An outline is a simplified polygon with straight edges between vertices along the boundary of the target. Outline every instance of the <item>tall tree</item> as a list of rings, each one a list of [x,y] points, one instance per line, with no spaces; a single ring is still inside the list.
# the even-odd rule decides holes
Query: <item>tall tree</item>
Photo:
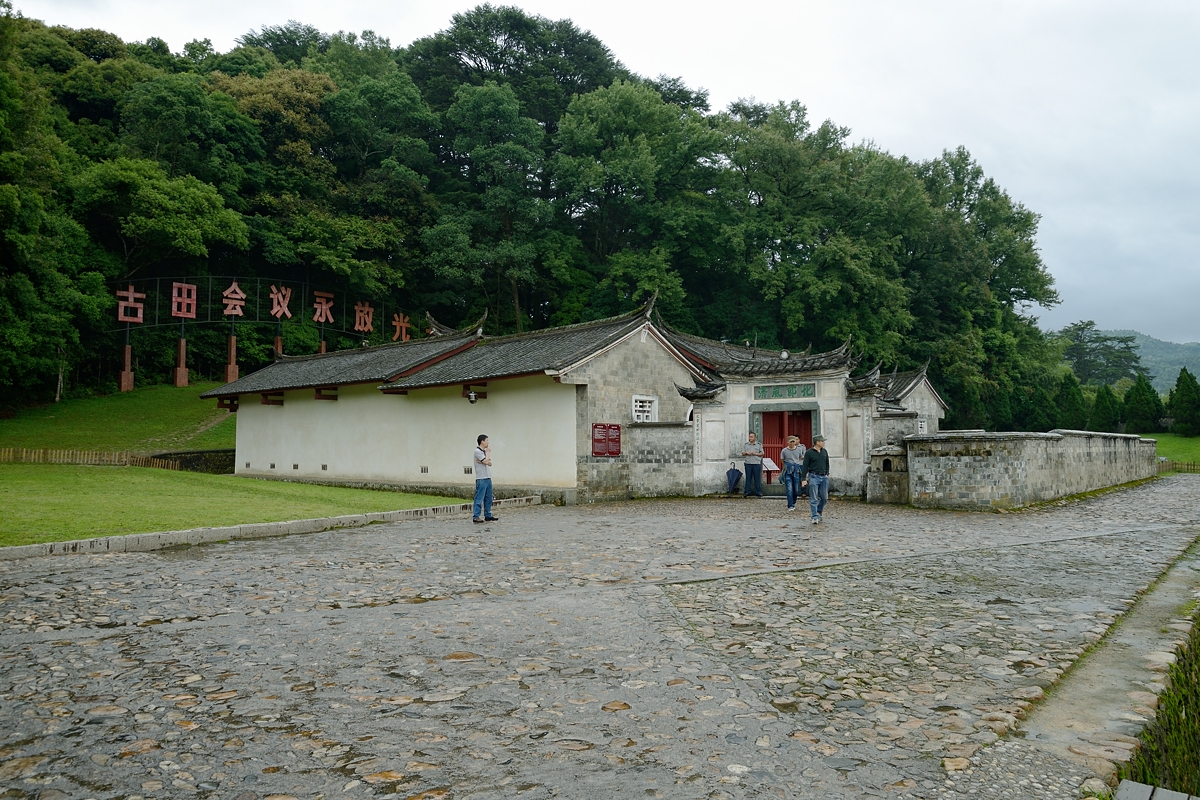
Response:
[[[1057,426],[1069,430],[1086,430],[1088,421],[1088,408],[1078,380],[1073,373],[1067,372],[1061,377],[1055,399],[1055,405],[1057,409]]]
[[[1133,336],[1116,336],[1103,334],[1096,330],[1095,321],[1088,320],[1074,323],[1063,328],[1058,334],[1065,344],[1063,356],[1082,383],[1089,384],[1112,384],[1125,377],[1134,378],[1143,371],[1139,355]]]
[[[1102,384],[1097,391],[1088,423],[1088,430],[1103,432],[1117,432],[1122,415],[1121,402],[1108,384]]]
[[[450,28],[432,36],[416,40],[401,54],[401,62],[420,87],[424,96],[437,111],[450,108],[462,83],[480,86],[489,81],[511,85],[522,107],[522,113],[538,121],[550,136],[575,95],[584,95],[629,75],[601,41],[589,32],[579,30],[570,20],[552,21],[540,16],[532,16],[514,6],[481,5],[469,11],[453,15]]]
[[[1125,394],[1124,405],[1127,433],[1149,433],[1158,430],[1160,420],[1164,415],[1165,410],[1161,398],[1144,374],[1139,374],[1135,382]]]
[[[1185,436],[1200,436],[1200,383],[1186,368],[1182,368],[1170,397],[1169,412],[1173,419],[1172,432]]]

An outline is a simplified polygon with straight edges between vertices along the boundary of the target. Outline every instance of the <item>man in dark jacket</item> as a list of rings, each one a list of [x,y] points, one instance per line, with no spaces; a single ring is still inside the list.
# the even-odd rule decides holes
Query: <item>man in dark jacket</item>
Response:
[[[828,500],[829,457],[824,448],[825,437],[817,435],[813,441],[813,447],[808,449],[805,453],[802,465],[801,486],[807,486],[813,525],[822,521],[822,514]]]

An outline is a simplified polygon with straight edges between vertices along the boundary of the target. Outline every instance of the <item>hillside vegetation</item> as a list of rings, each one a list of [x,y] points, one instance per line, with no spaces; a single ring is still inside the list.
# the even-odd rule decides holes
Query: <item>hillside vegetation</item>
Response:
[[[0,447],[7,447],[152,452],[191,449],[218,449],[234,447],[236,416],[216,408],[214,400],[200,400],[199,394],[217,384],[200,384],[185,388],[162,385],[143,388],[124,394],[65,400],[59,403],[24,409],[11,418],[0,419]]]
[[[1104,333],[1115,335],[1133,336],[1141,359],[1141,363],[1154,377],[1152,384],[1160,393],[1165,394],[1173,389],[1181,369],[1186,368],[1193,374],[1200,374],[1200,342],[1179,343],[1160,340],[1134,331],[1104,331]]]
[[[230,52],[215,52],[202,30],[176,54],[158,37],[129,43],[104,30],[69,28],[24,17],[0,0],[0,315],[0,405],[18,406],[114,385],[125,332],[116,321],[116,289],[184,275],[218,296],[235,276],[259,304],[266,285],[319,286],[337,294],[337,330],[346,330],[345,303],[362,300],[390,310],[360,334],[327,333],[332,348],[390,340],[392,311],[457,325],[487,314],[486,333],[506,333],[595,319],[632,309],[656,291],[662,319],[686,331],[768,347],[829,349],[849,338],[867,370],[878,361],[907,370],[929,362],[932,380],[950,405],[949,427],[1026,427],[1036,389],[1053,389],[1060,357],[1032,315],[1058,299],[1037,247],[1038,216],[998,186],[963,148],[920,162],[882,151],[834,121],[812,120],[802,102],[740,102],[712,109],[705,92],[676,77],[635,75],[596,37],[571,23],[486,4],[451,18],[443,32],[397,45],[372,33],[324,32],[295,22],[248,32]],[[312,296],[299,296],[279,328],[266,314],[246,315],[236,326],[243,373],[268,363],[277,329],[289,354],[316,351]],[[168,380],[180,327],[152,327],[157,311],[131,332],[139,383]],[[189,365],[201,376],[219,376],[230,324],[219,309],[211,322],[188,323]]]

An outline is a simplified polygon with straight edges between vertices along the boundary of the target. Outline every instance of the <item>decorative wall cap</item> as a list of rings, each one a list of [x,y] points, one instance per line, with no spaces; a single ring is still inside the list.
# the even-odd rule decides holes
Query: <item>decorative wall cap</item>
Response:
[[[1116,440],[1150,442],[1157,440],[1147,439],[1135,434],[1124,434],[1056,429],[1049,432],[989,432],[981,430],[943,431],[938,433],[910,435],[904,437],[904,442],[929,442],[975,440],[992,441],[1044,439],[1053,441],[1068,437],[1106,438]]]
[[[884,445],[870,450],[871,457],[880,456],[903,456],[907,454],[906,448],[896,445]]]
[[[631,429],[636,428],[675,428],[690,427],[692,423],[685,421],[680,422],[632,422],[627,424],[626,427]]]

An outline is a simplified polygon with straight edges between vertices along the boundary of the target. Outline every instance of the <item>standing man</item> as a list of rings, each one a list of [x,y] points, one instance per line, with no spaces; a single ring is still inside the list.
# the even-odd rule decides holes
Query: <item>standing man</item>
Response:
[[[477,437],[477,446],[474,452],[474,472],[476,476],[476,484],[473,508],[473,522],[480,525],[486,521],[498,521],[497,517],[492,516],[493,489],[490,470],[492,465],[490,454],[490,443],[487,435],[481,434]]]
[[[746,478],[744,496],[748,498],[752,492],[759,498],[763,497],[762,484],[762,465],[764,450],[761,444],[757,442],[756,433],[750,432],[748,436],[749,441],[744,445],[743,453]]]
[[[805,453],[802,463],[801,486],[807,485],[813,525],[822,521],[822,514],[828,500],[828,489],[829,459],[828,454],[824,449],[825,437],[817,435],[813,441],[813,447]]]
[[[805,449],[796,436],[789,436],[787,440],[788,444],[781,452],[783,471],[782,479],[784,484],[787,498],[787,511],[794,511],[796,500],[800,493],[802,466]]]

